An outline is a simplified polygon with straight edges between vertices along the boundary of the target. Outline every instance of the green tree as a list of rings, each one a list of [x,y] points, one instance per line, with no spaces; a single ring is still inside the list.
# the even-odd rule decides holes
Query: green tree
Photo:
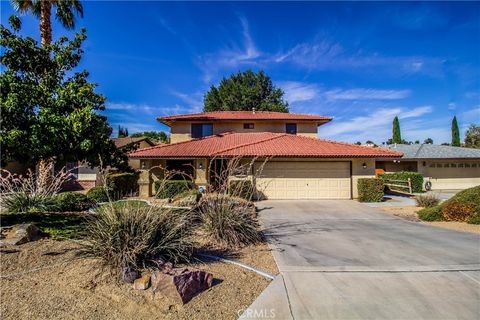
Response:
[[[77,14],[81,17],[83,17],[83,7],[79,0],[12,0],[11,3],[15,10],[21,13],[31,12],[36,17],[40,19],[41,44],[44,46],[52,42],[52,31],[51,22],[52,8],[55,8],[55,17],[66,29],[73,29],[75,26],[75,14]]]
[[[400,127],[400,125],[398,117],[396,116],[393,121],[392,138],[391,140],[392,144],[401,144],[402,142]]]
[[[471,124],[467,130],[465,136],[465,141],[464,139],[465,147],[476,148],[480,148],[480,126],[473,124]]]
[[[118,128],[118,134],[117,136],[118,138],[127,137],[129,136],[128,129],[128,128],[123,127],[119,125]]]
[[[434,139],[428,138],[424,140],[424,144],[433,144],[433,140]]]
[[[141,132],[132,134],[131,137],[146,137],[155,143],[170,143],[170,139],[169,135],[162,131],[144,131],[146,132]]]
[[[457,120],[455,115],[452,120],[451,130],[452,136],[452,141],[451,145],[454,146],[461,146],[460,138],[460,134],[458,125]]]
[[[240,72],[231,75],[229,79],[223,78],[218,87],[212,85],[210,89],[204,96],[204,112],[217,111],[249,111],[253,109],[260,111],[267,111],[288,112],[288,103],[283,100],[284,91],[273,85],[271,78],[262,71],[256,73],[251,70]]]
[[[117,165],[116,147],[110,139],[112,130],[104,116],[97,113],[104,108],[105,97],[95,92],[96,85],[87,81],[88,71],[75,71],[80,61],[83,53],[81,46],[86,37],[85,29],[77,33],[73,40],[63,37],[46,48],[39,45],[32,37],[19,37],[20,21],[17,17],[11,17],[10,21],[13,31],[0,25],[0,44],[2,48],[0,59],[4,71],[0,74],[0,95],[1,109],[0,129],[1,159],[3,163],[9,160],[16,160],[31,165],[43,160],[54,159],[61,162],[86,160],[90,165],[98,165],[101,157],[104,165]]]

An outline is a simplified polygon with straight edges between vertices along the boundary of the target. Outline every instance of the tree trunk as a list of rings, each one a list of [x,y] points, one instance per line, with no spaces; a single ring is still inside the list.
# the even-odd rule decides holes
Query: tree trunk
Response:
[[[41,10],[40,24],[41,38],[41,45],[44,46],[51,43],[52,39],[51,15],[51,1],[49,0],[40,0]]]

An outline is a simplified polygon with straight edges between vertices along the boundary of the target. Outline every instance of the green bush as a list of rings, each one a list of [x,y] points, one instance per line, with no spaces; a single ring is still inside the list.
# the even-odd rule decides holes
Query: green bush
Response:
[[[76,212],[85,211],[89,209],[95,203],[85,194],[74,192],[65,192],[57,195],[55,199],[58,205],[60,211],[65,212]]]
[[[243,179],[241,180],[230,180],[229,183],[229,188],[228,192],[231,196],[238,197],[245,199],[249,201],[252,201],[254,196],[254,186],[252,180]]]
[[[113,197],[113,192],[111,188],[100,186],[97,187],[92,188],[86,193],[87,197],[96,203],[107,202],[109,201],[109,195],[111,200]]]
[[[444,219],[441,206],[435,206],[433,207],[425,208],[417,212],[418,217],[422,220],[425,221],[444,221]]]
[[[197,208],[200,216],[202,232],[215,244],[222,247],[235,247],[257,243],[262,240],[261,234],[258,229],[259,225],[255,216],[255,209],[252,203],[244,199],[222,194],[213,193],[205,195],[201,198],[200,202]]]
[[[416,193],[422,192],[423,190],[423,176],[420,174],[416,172],[411,172],[403,171],[401,172],[391,173],[387,173],[380,175],[381,180],[382,179],[399,180],[407,181],[409,177],[411,179],[412,187],[412,191]]]
[[[476,225],[480,224],[480,212],[476,212],[476,213],[469,218],[468,217],[467,223],[472,224],[478,224]]]
[[[429,194],[425,195],[421,195],[414,197],[414,198],[416,202],[417,206],[427,208],[433,207],[438,205],[440,201],[440,199],[434,194]]]
[[[172,204],[178,206],[193,207],[197,205],[202,196],[202,193],[195,189],[190,189],[192,190],[187,190],[180,193],[173,197],[172,202]]]
[[[164,199],[168,198],[169,199],[173,198],[177,195],[181,193],[195,188],[195,187],[192,181],[182,180],[168,180],[164,181],[155,181],[155,194],[157,198]]]
[[[358,200],[361,202],[379,202],[383,201],[384,191],[384,187],[383,180],[375,178],[359,178],[358,181]]]
[[[442,204],[442,210],[444,217],[450,220],[459,221],[466,221],[470,223],[477,221],[478,218],[476,217],[480,215],[480,185],[472,188],[466,189],[458,193],[448,200]]]
[[[90,216],[85,226],[85,231],[83,235],[82,248],[81,252],[88,257],[96,258],[105,266],[109,267],[120,278],[124,270],[136,270],[150,266],[159,266],[155,263],[166,262],[178,263],[188,261],[192,252],[192,246],[190,234],[190,216],[184,213],[179,214],[172,210],[142,205],[127,200],[123,205],[105,205],[98,214]]]
[[[6,210],[7,214],[14,214],[27,213],[31,214],[36,213],[58,211],[58,204],[53,197],[41,194],[19,191],[17,192],[10,193],[1,196],[1,204]]]
[[[114,195],[115,193],[116,198],[120,198],[126,195],[138,192],[138,173],[117,173],[115,174],[111,174],[106,177],[106,184],[112,191]]]

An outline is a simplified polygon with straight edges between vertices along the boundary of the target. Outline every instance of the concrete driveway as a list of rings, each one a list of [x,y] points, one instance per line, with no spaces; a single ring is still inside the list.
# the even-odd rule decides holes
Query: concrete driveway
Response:
[[[480,319],[480,239],[478,235],[442,229],[408,221],[381,213],[378,209],[366,206],[354,201],[310,201],[265,201],[258,203],[261,221],[266,230],[267,236],[274,248],[274,256],[281,273],[244,314],[242,318],[268,318],[285,319]]]

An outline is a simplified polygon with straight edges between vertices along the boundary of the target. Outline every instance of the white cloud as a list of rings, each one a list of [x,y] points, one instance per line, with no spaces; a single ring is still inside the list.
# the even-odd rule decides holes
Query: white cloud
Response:
[[[188,94],[176,91],[171,91],[171,94],[178,98],[187,105],[187,107],[183,107],[181,108],[185,111],[181,113],[191,113],[200,112],[203,108],[203,94],[199,92],[194,93],[192,94]]]
[[[325,97],[329,100],[335,101],[336,100],[391,100],[404,99],[410,95],[410,90],[383,90],[363,88],[358,88],[354,89],[349,89],[345,90],[339,89],[335,89],[325,92]]]
[[[450,102],[448,105],[448,109],[451,110],[455,110],[457,106],[456,103]]]
[[[284,82],[279,82],[278,85],[284,90],[285,94],[285,100],[289,102],[289,103],[293,103],[303,101],[308,101],[313,99],[317,97],[319,91],[318,87],[314,84],[305,83],[292,81],[288,81]]]
[[[409,110],[402,108],[381,108],[373,110],[366,114],[349,119],[338,120],[319,128],[319,134],[320,138],[327,138],[336,140],[353,142],[371,140],[380,143],[387,140],[391,135],[392,122],[394,117],[397,116],[401,119],[417,118],[427,113],[432,111],[432,107],[428,106],[423,106]],[[426,127],[420,120],[414,127]],[[404,123],[400,122],[402,133],[408,132],[404,127]],[[408,136],[412,136],[410,133]]]

